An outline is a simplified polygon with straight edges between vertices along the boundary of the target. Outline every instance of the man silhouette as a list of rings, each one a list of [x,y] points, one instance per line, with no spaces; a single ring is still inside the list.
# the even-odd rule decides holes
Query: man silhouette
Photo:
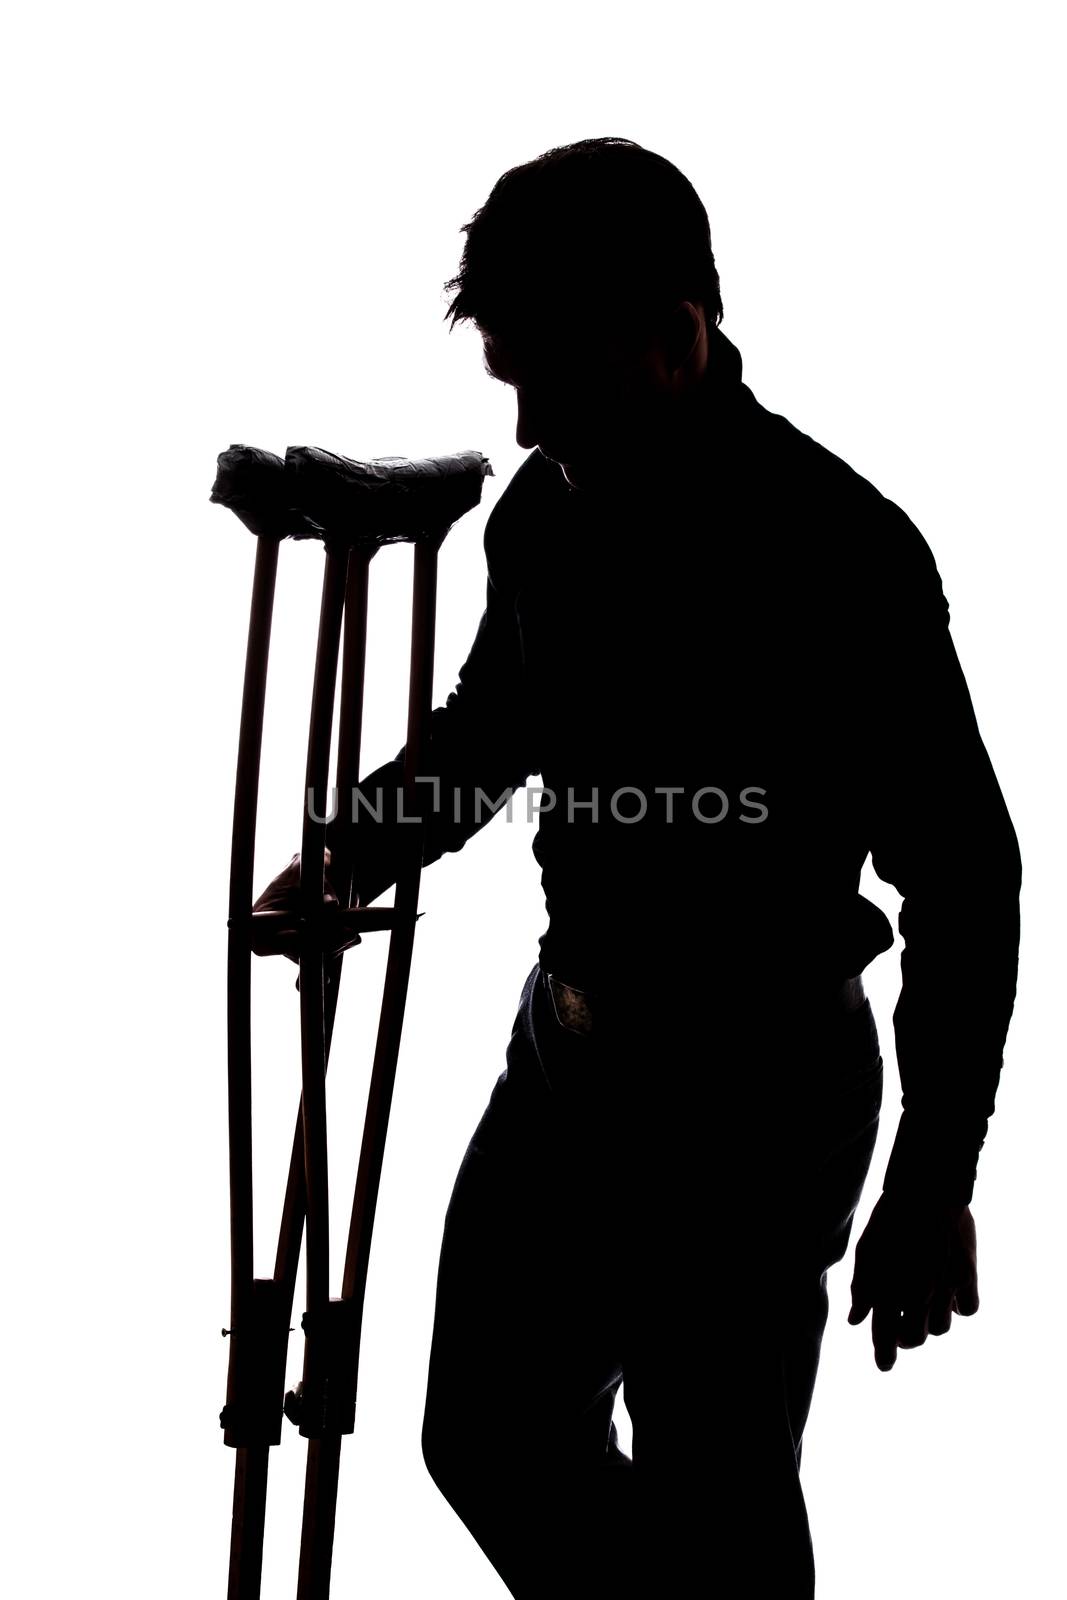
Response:
[[[557,148],[505,174],[470,223],[449,315],[479,328],[487,372],[516,392],[518,445],[531,451],[494,505],[485,528],[487,604],[457,687],[433,716],[423,790],[424,864],[460,847],[534,774],[542,778],[535,849],[550,922],[523,988],[503,1070],[462,1162],[445,1218],[422,1442],[427,1468],[515,1597],[691,1593],[695,1586],[793,1599],[814,1594],[814,1556],[798,1471],[827,1313],[827,1271],[843,1257],[875,1144],[882,1099],[882,1056],[860,973],[894,941],[887,919],[857,891],[864,861],[902,893],[902,993],[893,1015],[904,1108],[879,1201],[857,1246],[850,1322],[870,1319],[878,1367],[977,1309],[975,1231],[969,1203],[1000,1073],[1017,978],[1021,868],[1017,839],[975,721],[932,552],[904,512],[829,451],[756,401],[727,336],[705,208],[672,164],[625,139],[592,139]],[[396,881],[403,751],[359,783],[361,804],[341,811],[364,905]],[[633,1460],[619,1449],[612,1411],[620,1384],[633,1426]],[[296,860],[256,904],[295,904]],[[479,998],[475,969],[451,1025]]]

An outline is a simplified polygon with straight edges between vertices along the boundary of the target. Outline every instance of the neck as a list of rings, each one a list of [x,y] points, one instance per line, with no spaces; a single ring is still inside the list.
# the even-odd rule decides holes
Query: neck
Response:
[[[606,470],[603,482],[569,486],[574,494],[587,494],[599,500],[634,502],[650,498],[663,500],[708,470],[718,453],[717,440],[739,391],[740,361],[734,346],[721,343],[722,335],[709,340],[709,361],[699,380],[664,409],[660,417],[644,430],[639,441]]]

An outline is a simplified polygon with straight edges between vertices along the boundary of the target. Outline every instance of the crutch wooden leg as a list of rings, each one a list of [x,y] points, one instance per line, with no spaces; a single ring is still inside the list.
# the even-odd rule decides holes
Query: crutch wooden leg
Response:
[[[320,1335],[328,1368],[327,1381],[335,1386],[336,1405],[321,1416],[322,1436],[310,1439],[297,1600],[317,1600],[328,1593],[335,1518],[341,1437],[353,1429],[362,1321],[370,1246],[409,981],[422,857],[422,828],[412,825],[396,887],[386,973],[350,1225],[341,1298],[329,1303]],[[408,724],[404,771],[405,814],[415,816],[415,777],[425,745],[431,706],[438,543],[426,539],[415,547]]]
[[[320,1463],[318,1444],[324,1435],[338,1442],[347,1418],[331,1419],[330,1409],[337,1399],[330,1358],[334,1316],[329,1293],[329,1204],[325,1078],[327,1059],[325,1033],[326,968],[322,950],[308,944],[302,951],[300,962],[300,997],[303,1143],[306,1219],[306,1308],[302,1322],[306,1338],[300,1409],[301,1430],[310,1437],[300,1571],[310,1519],[318,1545],[326,1541],[332,1550],[333,1518],[325,1531],[320,1524],[336,1497],[321,1481],[325,1464],[328,1484],[336,1483],[334,1460]],[[348,550],[327,548],[308,750],[300,881],[304,915],[310,927],[323,901],[326,799],[331,730]],[[318,1593],[328,1592],[329,1563],[316,1579]]]
[[[367,617],[368,567],[374,549],[354,548],[349,556],[344,613],[344,637],[337,765],[337,795],[349,793],[357,778],[360,756]],[[298,1109],[277,1249],[274,1278],[285,1287],[286,1304],[293,1305],[305,1215],[304,1137],[302,1112]],[[339,954],[328,962],[324,1020],[325,1056],[328,1064],[343,955]],[[353,861],[344,858],[342,845],[331,862],[330,879],[340,897],[342,908],[350,908],[353,896]],[[392,911],[370,911],[363,920],[367,927],[386,927]]]
[[[251,1121],[250,924],[262,728],[279,540],[299,525],[286,513],[283,460],[269,453],[238,445],[220,455],[211,499],[234,510],[258,538],[246,654],[232,832],[228,919],[227,1007],[231,1270],[230,1348],[226,1403],[220,1416],[226,1444],[236,1448],[228,1594],[231,1600],[252,1600],[259,1595],[269,1446],[281,1439],[280,1403],[284,1388],[290,1302],[286,1303],[275,1280],[254,1279]]]
[[[374,547],[355,547],[349,552],[344,607],[344,636],[336,791],[339,796],[350,793],[359,772],[366,645],[368,567]],[[309,1439],[301,1549],[301,1571],[307,1566],[312,1552],[321,1553],[312,1564],[319,1593],[327,1593],[341,1434]],[[305,1174],[308,1151],[302,1102],[297,1118],[274,1271],[285,1305],[291,1309],[294,1298],[306,1204]],[[328,1067],[343,954],[325,961],[323,1020],[323,1073]],[[306,1364],[302,1382],[284,1398],[286,1415],[297,1424],[302,1420],[306,1392],[320,1396],[310,1404],[324,1404],[323,1378]],[[353,863],[342,842],[331,862],[330,878],[346,910],[353,898]],[[367,911],[365,925],[387,926],[391,911]],[[332,629],[333,597],[326,599],[329,582],[324,585],[323,617]],[[321,968],[316,970],[307,986],[320,980]],[[328,1529],[319,1513],[320,1505],[329,1518]],[[309,772],[312,795],[318,784]],[[324,815],[321,800],[313,809]],[[319,871],[317,865],[310,880],[313,884]],[[321,860],[317,844],[313,859]],[[312,1308],[310,1280],[307,1300]],[[321,1551],[327,1554],[324,1572]]]

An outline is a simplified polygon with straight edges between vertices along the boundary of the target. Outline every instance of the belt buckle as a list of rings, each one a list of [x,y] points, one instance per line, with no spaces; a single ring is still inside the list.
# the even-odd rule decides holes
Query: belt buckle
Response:
[[[564,1029],[581,1034],[591,1034],[593,1024],[591,997],[587,992],[566,983],[550,972],[547,976],[554,1011],[558,1022]]]

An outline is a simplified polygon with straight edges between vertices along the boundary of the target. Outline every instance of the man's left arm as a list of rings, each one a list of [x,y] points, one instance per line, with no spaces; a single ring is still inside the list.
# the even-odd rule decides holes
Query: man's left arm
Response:
[[[901,958],[902,988],[893,1017],[903,1112],[884,1180],[885,1194],[969,1205],[1001,1073],[1005,1042],[1016,994],[1020,931],[1021,860],[1017,836],[976,721],[972,701],[949,629],[949,608],[933,555],[920,532],[898,508],[888,501],[890,538],[885,548],[885,592],[878,608],[890,631],[881,634],[881,661],[877,666],[873,732],[884,747],[884,768],[875,775],[871,857],[876,875],[895,886],[903,899],[898,926],[905,943]]]

